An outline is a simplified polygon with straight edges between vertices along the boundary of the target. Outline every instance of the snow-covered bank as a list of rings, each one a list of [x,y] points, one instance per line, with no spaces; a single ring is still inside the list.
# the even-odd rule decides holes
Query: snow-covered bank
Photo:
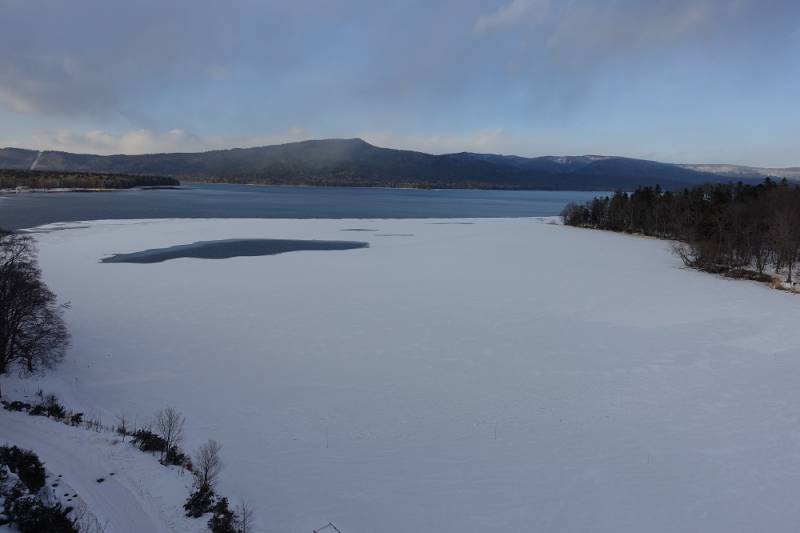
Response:
[[[98,409],[107,421],[123,411],[140,422],[172,404],[187,416],[187,450],[212,437],[224,443],[223,493],[252,500],[264,531],[306,532],[332,521],[345,533],[541,531],[793,531],[800,518],[796,500],[800,476],[800,394],[795,377],[800,374],[800,308],[796,297],[752,283],[725,280],[683,268],[665,242],[552,225],[529,219],[464,220],[187,220],[91,222],[76,228],[37,234],[45,279],[59,296],[73,305],[66,315],[75,343],[62,367],[41,380],[3,380],[10,395],[41,388],[58,393],[71,406]],[[354,228],[370,248],[217,260],[179,259],[156,264],[100,264],[104,256],[206,240],[236,238],[339,239],[352,237]]]
[[[177,471],[165,468],[152,458],[107,433],[98,433],[64,425],[46,418],[0,410],[0,444],[12,444],[34,451],[44,463],[50,475],[48,486],[54,496],[66,506],[78,507],[83,506],[95,515],[99,524],[106,527],[109,533],[135,533],[148,532],[161,533],[202,530],[203,522],[184,518],[181,507],[191,481],[189,474],[180,475]]]

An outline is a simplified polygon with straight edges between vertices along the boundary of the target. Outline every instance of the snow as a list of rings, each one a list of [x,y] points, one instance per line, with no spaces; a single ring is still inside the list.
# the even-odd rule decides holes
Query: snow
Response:
[[[45,418],[10,412],[0,409],[0,425],[3,429],[0,444],[12,444],[34,451],[44,463],[48,474],[46,489],[51,492],[49,501],[61,501],[63,505],[86,509],[94,515],[100,525],[106,525],[109,532],[122,533],[199,531],[204,523],[183,517],[181,506],[188,492],[191,481],[189,474],[180,475],[176,470],[163,467],[152,456],[143,453],[107,433],[99,433],[69,426]],[[67,494],[78,494],[77,498],[67,501]]]
[[[224,443],[223,494],[253,502],[263,532],[307,532],[331,522],[344,533],[560,531],[632,532],[637,531],[794,531],[800,518],[796,503],[800,476],[799,297],[750,282],[729,280],[683,268],[663,241],[567,227],[530,219],[475,219],[469,224],[438,224],[433,220],[166,220],[89,222],[36,234],[44,276],[59,297],[72,303],[66,315],[74,340],[67,360],[55,371],[37,380],[3,379],[3,391],[18,396],[41,388],[109,421],[122,412],[142,422],[167,405],[187,415],[186,448],[192,450],[211,437]],[[370,248],[346,251],[301,252],[220,260],[178,259],[156,264],[100,264],[101,257],[158,247],[228,238],[368,240]],[[0,417],[0,441],[17,432]],[[346,233],[346,228],[372,228],[375,232]]]

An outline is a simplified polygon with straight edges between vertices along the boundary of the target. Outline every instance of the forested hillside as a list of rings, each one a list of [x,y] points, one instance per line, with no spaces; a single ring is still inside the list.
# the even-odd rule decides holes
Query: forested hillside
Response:
[[[19,187],[34,189],[55,189],[59,188],[76,189],[124,189],[136,187],[177,186],[181,183],[176,179],[168,177],[150,176],[138,176],[115,174],[105,174],[80,172],[11,170],[0,169],[0,189],[15,189]]]

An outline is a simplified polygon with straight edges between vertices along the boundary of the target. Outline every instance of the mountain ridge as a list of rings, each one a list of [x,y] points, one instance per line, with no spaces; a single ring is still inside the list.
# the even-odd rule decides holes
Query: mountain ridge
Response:
[[[596,190],[631,189],[637,186],[658,184],[667,189],[675,189],[707,182],[728,181],[733,178],[751,182],[762,180],[769,169],[728,165],[686,165],[623,157],[598,155],[524,157],[520,156],[466,152],[436,155],[418,151],[378,147],[359,138],[310,140],[274,145],[193,152],[158,153],[135,155],[111,155],[79,154],[60,151],[41,151],[16,148],[0,148],[0,168],[26,170],[36,162],[36,171],[85,172],[167,176],[185,180],[284,185],[321,185],[458,188],[573,190]],[[796,169],[776,169],[775,177],[784,177],[778,171],[792,171]],[[792,172],[785,176],[795,178]]]

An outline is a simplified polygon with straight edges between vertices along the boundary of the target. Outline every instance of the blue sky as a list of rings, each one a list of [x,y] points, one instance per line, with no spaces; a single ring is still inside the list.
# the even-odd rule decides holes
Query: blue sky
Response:
[[[436,0],[387,3],[361,0],[278,1],[142,0],[135,2],[111,0],[0,0],[0,145],[100,153],[135,153],[249,146],[322,137],[361,137],[378,145],[439,153],[465,150],[526,155],[602,153],[683,162],[800,166],[800,3],[795,0]]]

